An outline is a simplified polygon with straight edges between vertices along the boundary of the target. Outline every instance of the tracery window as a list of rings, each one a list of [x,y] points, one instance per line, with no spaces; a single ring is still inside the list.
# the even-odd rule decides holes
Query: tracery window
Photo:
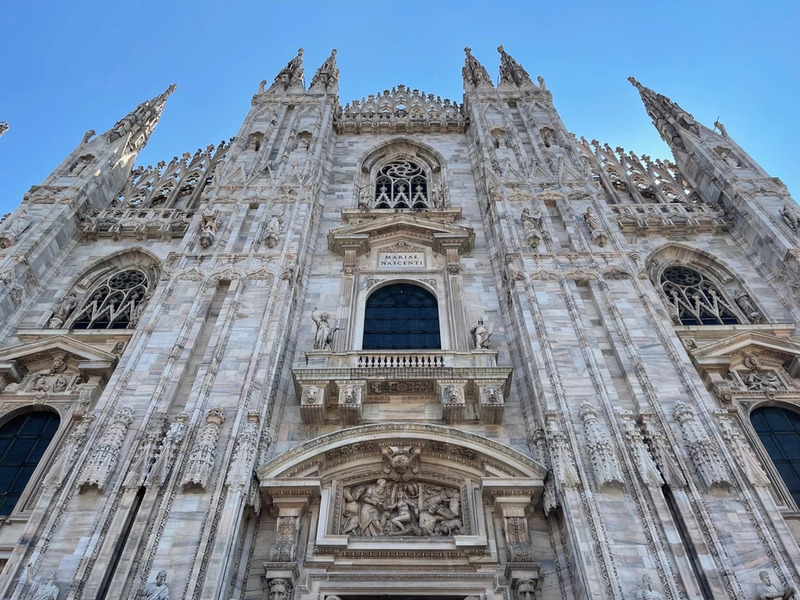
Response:
[[[375,184],[374,208],[385,209],[405,209],[424,210],[430,207],[428,197],[428,182],[425,172],[420,165],[409,160],[397,160],[380,168],[377,173]]]
[[[735,310],[713,282],[699,272],[686,266],[676,265],[665,268],[661,275],[661,287],[670,306],[672,319],[676,324],[685,325],[725,325],[738,324],[739,320]]]
[[[149,297],[148,293],[149,285],[148,276],[140,269],[132,267],[115,272],[99,282],[88,295],[82,307],[77,311],[71,327],[78,329],[121,329],[133,327],[137,324]]]
[[[413,349],[417,350],[441,348],[439,327],[438,304],[434,295],[419,286],[408,284],[394,284],[379,289],[367,299],[365,310],[363,349],[400,350]]]
[[[771,406],[755,409],[751,414],[751,423],[789,491],[797,504],[800,505],[800,414],[780,407]]]
[[[55,413],[43,411],[25,413],[15,417],[0,427],[0,515],[9,515],[13,510],[37,466],[58,428],[60,419]]]

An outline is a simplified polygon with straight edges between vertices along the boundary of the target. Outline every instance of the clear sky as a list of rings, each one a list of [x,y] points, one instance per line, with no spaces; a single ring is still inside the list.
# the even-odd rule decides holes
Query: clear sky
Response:
[[[718,116],[732,137],[773,176],[781,178],[800,201],[800,3],[796,0],[731,0],[570,2],[438,0],[395,2],[357,0],[329,2],[205,1],[0,1],[3,70],[0,86],[0,120],[9,121],[10,129],[0,140],[0,214],[14,208],[30,186],[40,183],[78,143],[86,130],[104,131],[138,104],[177,83],[160,123],[137,163],[150,164],[235,136],[261,79],[271,80],[303,45],[307,80],[335,47],[341,74],[339,100],[343,103],[402,84],[461,102],[463,47],[467,46],[496,78],[500,59],[495,47],[501,43],[534,77],[543,75],[566,126],[575,134],[661,159],[670,157],[644,110],[635,89],[625,80],[630,75],[671,98],[709,127]]]

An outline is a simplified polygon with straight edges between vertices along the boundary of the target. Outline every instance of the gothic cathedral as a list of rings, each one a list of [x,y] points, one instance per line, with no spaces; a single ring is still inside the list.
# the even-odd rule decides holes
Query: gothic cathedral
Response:
[[[800,597],[800,298],[800,210],[781,182],[763,171],[718,122],[707,128],[672,100],[630,79],[675,160],[656,160],[571,135],[560,120],[550,91],[501,48],[498,83],[466,48],[461,103],[402,86],[340,105],[335,50],[305,84],[301,50],[270,84],[261,82],[238,134],[230,140],[149,167],[133,166],[174,88],[140,105],[104,134],[87,133],[79,145],[0,226],[0,598],[44,600],[466,600],[751,600]]]

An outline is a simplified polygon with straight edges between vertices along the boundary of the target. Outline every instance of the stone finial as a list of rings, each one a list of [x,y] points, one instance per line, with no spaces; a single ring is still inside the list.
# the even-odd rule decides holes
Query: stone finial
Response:
[[[512,57],[505,51],[501,44],[497,49],[501,56],[500,73],[500,84],[507,83],[520,87],[528,85],[533,86],[530,76],[524,68]]]
[[[335,93],[338,89],[339,70],[336,61],[337,50],[333,49],[330,56],[316,71],[309,87],[309,91],[322,91]]]
[[[465,64],[462,70],[462,74],[465,84],[468,84],[475,88],[483,86],[493,86],[491,79],[487,71],[475,57],[471,53],[471,48],[465,46]]]
[[[302,89],[304,73],[302,59],[304,51],[302,47],[298,49],[297,56],[290,60],[284,68],[277,75],[269,91],[275,90],[286,91],[298,84]]]

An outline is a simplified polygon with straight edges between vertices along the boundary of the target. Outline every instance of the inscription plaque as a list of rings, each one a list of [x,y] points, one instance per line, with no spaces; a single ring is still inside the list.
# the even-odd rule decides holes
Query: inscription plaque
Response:
[[[423,252],[400,252],[396,253],[379,253],[378,260],[378,268],[385,269],[425,268],[425,258]]]

